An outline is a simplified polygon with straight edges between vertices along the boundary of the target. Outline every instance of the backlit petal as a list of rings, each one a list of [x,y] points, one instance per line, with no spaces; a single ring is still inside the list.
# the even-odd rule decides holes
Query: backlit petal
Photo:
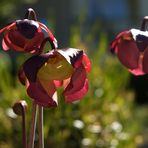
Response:
[[[55,51],[54,53],[53,51],[53,56],[49,58],[47,62],[39,69],[38,74],[39,75],[37,75],[39,79],[48,80],[63,80],[68,78],[71,77],[71,76],[73,72],[73,68],[63,56],[59,53]]]

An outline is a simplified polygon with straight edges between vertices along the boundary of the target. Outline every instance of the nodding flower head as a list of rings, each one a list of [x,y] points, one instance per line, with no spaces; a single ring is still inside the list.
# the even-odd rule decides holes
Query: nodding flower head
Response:
[[[57,42],[50,30],[43,24],[42,23],[37,21],[36,16],[36,15],[33,9],[29,8],[26,13],[25,16],[25,18],[21,20],[17,20],[11,23],[5,27],[0,30],[0,33],[2,33],[4,34],[3,38],[2,43],[3,50],[7,51],[7,50],[11,49],[15,51],[22,52],[38,53],[42,52],[40,47],[43,40],[48,36],[50,40],[50,42],[52,42],[53,47],[57,47]]]
[[[91,64],[89,59],[86,54],[84,54],[83,50],[72,48],[69,48],[65,49],[54,49],[46,53],[38,55],[36,55],[30,58],[25,62],[20,70],[19,75],[20,81],[24,84],[25,84],[27,88],[27,92],[30,97],[35,100],[36,103],[45,107],[53,107],[58,105],[57,101],[57,93],[56,89],[61,86],[63,86],[64,90],[63,91],[63,96],[65,97],[65,101],[70,103],[74,101],[79,100],[87,93],[88,89],[88,83],[87,74],[90,70]]]
[[[117,54],[118,57],[120,61],[124,66],[128,68],[131,73],[135,75],[141,75],[148,74],[148,61],[147,63],[148,55],[148,31],[145,30],[145,26],[147,21],[148,21],[148,16],[144,17],[141,27],[141,30],[135,29],[133,29],[119,33],[115,39],[111,44],[111,51]]]

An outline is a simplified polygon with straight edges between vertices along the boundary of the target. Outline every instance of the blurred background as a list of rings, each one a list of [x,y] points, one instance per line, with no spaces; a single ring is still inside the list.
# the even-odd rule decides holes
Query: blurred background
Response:
[[[62,88],[59,92],[59,105],[57,108],[45,109],[44,114],[45,148],[119,148],[148,148],[148,75],[137,77],[133,76],[121,65],[116,56],[112,55],[109,51],[109,44],[119,32],[133,28],[139,28],[142,20],[145,15],[148,15],[147,0],[59,0],[0,0],[0,28],[17,19],[23,19],[27,8],[31,7],[36,11],[38,20],[47,25],[52,31],[58,40],[59,48],[71,47],[84,49],[89,56],[92,62],[92,70],[89,76],[90,88],[88,94],[79,102],[72,104],[65,104],[64,99],[61,95]],[[27,125],[29,130],[31,114],[31,100],[26,94],[25,88],[19,82],[17,76],[17,71],[19,67],[29,55],[15,53],[11,51],[6,53],[1,50],[0,53],[0,109],[0,148],[22,148],[21,133],[21,118],[16,116],[13,112],[11,108],[16,101],[21,99],[25,99],[29,105],[27,113]],[[38,148],[38,132],[36,132],[35,147]],[[0,38],[2,40],[2,34]]]

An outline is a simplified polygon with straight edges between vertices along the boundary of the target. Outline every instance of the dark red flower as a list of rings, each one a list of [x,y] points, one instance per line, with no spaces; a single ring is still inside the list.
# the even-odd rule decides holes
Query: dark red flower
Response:
[[[148,17],[145,17],[142,24],[141,30],[136,29],[132,29],[128,31],[121,32],[121,33],[117,35],[116,39],[112,42],[111,47],[111,51],[117,54],[118,57],[120,61],[124,66],[128,68],[131,73],[135,75],[143,75],[148,73],[148,61],[147,63],[148,55],[148,32],[146,31],[145,30],[145,23],[148,19]]]
[[[88,83],[87,74],[90,70],[91,65],[90,62],[89,58],[84,54],[83,50],[71,48],[66,48],[68,49],[55,49],[47,53],[42,54],[34,56],[29,59],[24,63],[22,68],[20,70],[19,77],[22,84],[26,84],[27,90],[28,95],[33,99],[37,102],[36,103],[45,107],[57,106],[57,90],[56,92],[57,87],[63,86],[64,87],[63,96],[65,97],[65,101],[68,102],[72,102],[78,100],[79,100],[87,93],[88,89]]]
[[[0,33],[3,33],[4,35],[2,42],[3,51],[4,50],[6,51],[10,49],[20,52],[24,52],[37,53],[41,52],[40,49],[42,48],[40,48],[42,41],[46,38],[44,37],[49,37],[50,41],[53,45],[53,47],[57,47],[57,42],[50,30],[43,24],[37,21],[36,16],[36,15],[33,9],[29,8],[25,16],[25,19],[21,20],[16,20],[16,21],[11,23],[5,27],[0,30]],[[32,17],[32,19],[28,18],[31,17]],[[46,34],[44,33],[45,31],[46,33]]]

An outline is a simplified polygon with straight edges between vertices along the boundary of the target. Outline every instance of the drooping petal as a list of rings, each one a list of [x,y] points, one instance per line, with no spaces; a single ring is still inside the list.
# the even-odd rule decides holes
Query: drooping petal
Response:
[[[3,31],[4,33],[8,28],[10,31],[11,28],[15,28],[13,27],[17,24],[15,22],[7,24],[7,26],[1,29],[0,30],[0,35]]]
[[[145,73],[143,69],[143,56],[144,58],[143,52],[147,47],[148,33],[146,32],[135,29],[131,29],[130,31],[125,31],[120,33],[112,43],[111,45],[112,49],[117,55],[121,63],[128,68],[131,73],[137,76],[138,75],[144,75]]]
[[[49,57],[48,61],[39,69],[38,74],[38,78],[44,80],[63,80],[68,78],[71,77],[71,76],[73,72],[73,67],[68,62],[61,54],[56,51],[53,51],[53,56]]]
[[[2,40],[2,46],[4,51],[8,51],[9,49],[9,48],[5,42],[3,38]]]
[[[143,69],[144,73],[148,74],[148,49],[146,49],[144,53],[143,62]]]
[[[22,48],[24,47],[25,43],[25,38],[22,36],[24,35],[22,35],[16,30],[10,30],[8,34],[8,37],[11,42],[16,45]]]
[[[37,73],[38,71],[42,66],[45,62],[47,62],[50,55],[48,54],[43,54],[41,55],[37,55],[30,58],[25,62],[23,67],[24,69],[25,74],[28,80],[34,82],[36,81]]]
[[[86,71],[89,72],[90,72],[91,68],[91,62],[87,55],[85,54],[83,54],[83,57],[82,62]]]
[[[137,47],[135,42],[133,41],[135,40],[122,40],[119,44],[118,42],[117,51],[117,55],[121,63],[125,66],[130,69],[136,69],[138,67],[138,63],[140,54]]]
[[[71,78],[70,82],[66,88],[65,89],[63,93],[64,97],[65,95],[66,102],[72,102],[76,100],[78,100],[84,96],[87,92],[88,88],[86,80],[87,78],[86,71],[83,65],[81,65],[78,69],[77,68]]]
[[[4,36],[4,38],[3,38],[5,43],[9,48],[14,50],[17,51],[23,52],[25,50],[19,46],[18,46],[12,42],[11,41],[8,36],[8,34],[7,32]]]
[[[70,103],[75,102],[73,101],[77,101],[81,99],[85,96],[88,91],[88,79],[86,79],[82,88],[79,90],[71,94],[69,94],[65,95],[65,102]]]
[[[33,20],[23,19],[25,20],[17,20],[9,25],[0,30],[0,33],[4,32],[3,48],[5,51],[9,49],[12,49],[18,52],[24,52],[37,53],[41,53],[42,51],[42,49],[40,49],[42,42],[45,38],[44,33],[46,32],[48,35],[49,36],[51,45],[53,49],[57,48],[57,42],[55,38],[49,29],[43,24]]]
[[[44,34],[43,33],[39,28],[38,31],[32,39],[28,39],[24,37],[21,33],[16,30],[11,30],[4,36],[8,37],[6,38],[7,42],[8,40],[9,46],[13,46],[13,49],[17,51],[28,52],[34,53],[39,51],[40,46],[44,38]]]
[[[138,67],[134,69],[129,69],[129,70],[132,74],[136,76],[143,75],[145,74],[143,70],[143,55],[144,54],[140,53],[138,64]]]
[[[6,30],[7,26],[1,29],[0,30],[0,34]]]
[[[57,105],[57,93],[55,89],[55,87],[53,83],[54,82],[49,82],[47,83],[46,81],[46,85],[45,83],[43,88],[42,84],[38,81],[34,82],[30,82],[28,86],[27,91],[28,95],[38,104],[45,107],[56,107]],[[48,91],[47,89],[48,86]],[[45,89],[46,87],[46,91]]]

